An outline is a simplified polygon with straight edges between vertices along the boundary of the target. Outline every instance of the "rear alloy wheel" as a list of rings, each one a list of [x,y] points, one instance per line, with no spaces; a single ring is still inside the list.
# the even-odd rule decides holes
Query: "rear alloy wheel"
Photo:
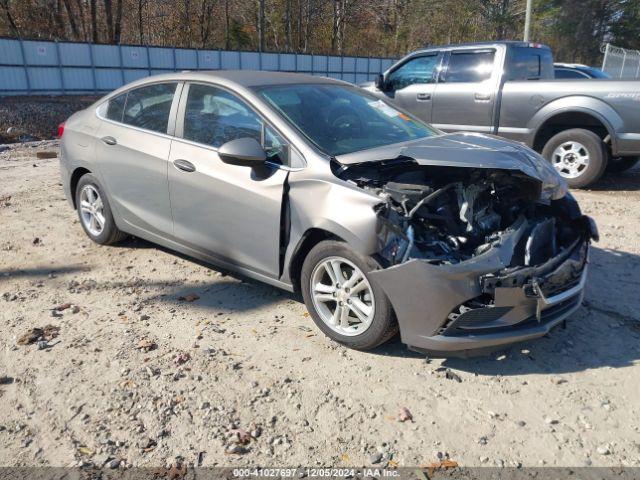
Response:
[[[343,242],[335,241],[323,241],[316,245],[308,254],[303,264],[301,275],[301,288],[305,303],[316,325],[330,338],[351,348],[365,350],[372,349],[385,342],[395,335],[398,329],[391,305],[384,292],[374,283],[369,280],[368,273],[381,268],[380,264],[372,257],[360,255]]]
[[[127,236],[117,228],[110,207],[108,200],[96,177],[92,174],[88,173],[81,177],[76,188],[76,205],[80,222],[85,232],[94,242],[104,245],[116,243]]]
[[[543,150],[542,154],[565,180],[570,187],[579,188],[585,187],[599,179],[606,167],[607,159],[605,147],[601,139],[594,132],[583,129],[570,129],[557,134],[548,141]]]
[[[607,165],[607,172],[614,173],[620,173],[628,170],[634,167],[637,163],[640,157],[636,156],[631,157],[610,157],[609,161]]]

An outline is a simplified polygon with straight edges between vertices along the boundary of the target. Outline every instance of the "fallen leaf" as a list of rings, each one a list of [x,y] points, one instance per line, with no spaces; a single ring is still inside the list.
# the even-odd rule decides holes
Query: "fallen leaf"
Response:
[[[397,461],[393,460],[389,460],[387,464],[387,467],[390,468],[396,468],[400,465],[399,464]]]
[[[230,429],[228,432],[229,436],[237,435],[239,440],[239,443],[243,445],[247,444],[251,441],[251,437],[250,433],[240,428],[235,428],[237,429]]]
[[[183,364],[190,360],[190,354],[186,352],[182,352],[175,356],[174,358],[174,363],[179,366]]]
[[[199,299],[200,298],[199,295],[198,295],[194,293],[191,293],[183,296],[179,296],[178,299],[179,301],[183,301],[192,302]]]
[[[17,341],[18,345],[27,345],[35,343],[41,340],[49,341],[55,338],[59,335],[59,327],[52,325],[47,325],[43,328],[37,327],[31,329],[19,337]]]
[[[429,477],[433,476],[435,470],[443,470],[450,469],[458,467],[458,463],[452,460],[448,459],[444,459],[444,460],[436,462],[431,463],[428,469]]]
[[[91,448],[84,446],[82,446],[78,448],[78,452],[86,456],[90,456],[94,454],[94,452]]]
[[[449,379],[450,380],[454,380],[459,383],[463,382],[462,381],[462,379],[460,376],[448,369],[447,370],[445,373],[445,378]]]
[[[147,352],[153,350],[157,347],[157,344],[153,341],[149,339],[145,338],[143,338],[138,341],[136,348],[142,350],[143,352]]]
[[[402,408],[399,408],[397,417],[400,422],[412,421],[413,419],[411,412],[405,407],[400,407]]]
[[[309,312],[304,312],[303,315],[303,317],[308,317],[310,316]]]
[[[346,463],[349,462],[350,462],[350,458],[347,453],[342,453],[340,459],[341,457],[341,461]]]
[[[53,310],[58,311],[62,311],[68,309],[72,307],[72,304],[70,303],[64,303],[62,304],[57,306],[52,309]]]

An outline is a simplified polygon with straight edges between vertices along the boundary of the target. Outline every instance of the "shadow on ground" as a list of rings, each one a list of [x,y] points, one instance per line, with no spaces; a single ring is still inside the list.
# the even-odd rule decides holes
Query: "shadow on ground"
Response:
[[[594,184],[589,186],[588,190],[601,192],[612,191],[640,191],[640,163],[630,170],[618,173],[606,173]]]

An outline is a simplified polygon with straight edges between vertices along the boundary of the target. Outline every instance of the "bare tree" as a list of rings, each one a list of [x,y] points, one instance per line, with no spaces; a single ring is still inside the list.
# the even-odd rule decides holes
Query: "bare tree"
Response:
[[[258,0],[258,50],[261,52],[265,50],[265,0]]]
[[[90,0],[90,8],[91,24],[92,40],[93,44],[98,42],[98,34],[97,17],[97,13],[96,8],[97,10],[96,0]]]
[[[5,13],[5,15],[10,26],[16,37],[20,37],[20,33],[15,21],[11,13],[9,6],[9,0],[0,0],[0,6]]]

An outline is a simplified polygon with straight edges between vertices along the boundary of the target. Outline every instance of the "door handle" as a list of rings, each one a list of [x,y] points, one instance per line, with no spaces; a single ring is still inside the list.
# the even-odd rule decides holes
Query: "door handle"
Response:
[[[431,100],[431,94],[429,93],[418,93],[416,96],[418,101],[419,100],[424,101]]]
[[[178,159],[173,161],[174,166],[178,169],[187,172],[194,172],[196,169],[194,165],[190,162],[186,160],[180,159]]]
[[[491,98],[491,94],[489,93],[475,93],[474,95],[474,99],[477,101],[489,101]]]
[[[106,136],[100,139],[106,144],[109,145],[115,145],[117,144],[117,140],[114,137],[110,136]]]

